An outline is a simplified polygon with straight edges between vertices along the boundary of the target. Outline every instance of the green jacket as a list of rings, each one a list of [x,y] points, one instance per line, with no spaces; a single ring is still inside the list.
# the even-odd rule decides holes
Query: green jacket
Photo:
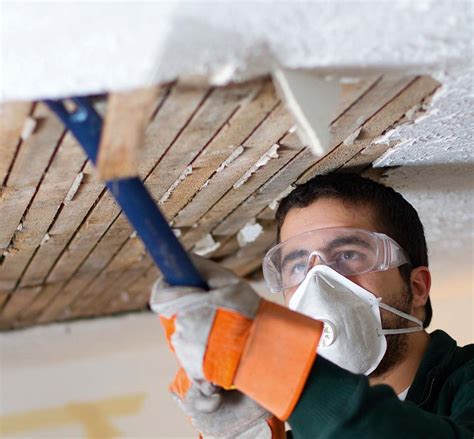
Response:
[[[316,360],[301,397],[289,420],[292,430],[287,437],[296,439],[309,438],[384,438],[474,438],[474,343],[460,348],[446,332],[438,330],[430,334],[431,339],[405,401],[400,401],[392,388],[386,385],[369,386],[367,377],[353,374],[320,357]]]

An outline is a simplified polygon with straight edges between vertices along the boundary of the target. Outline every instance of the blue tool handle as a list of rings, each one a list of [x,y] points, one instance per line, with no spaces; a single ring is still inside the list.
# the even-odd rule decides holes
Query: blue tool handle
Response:
[[[167,283],[174,286],[193,286],[208,290],[207,283],[198,272],[188,255],[173,232],[143,183],[138,177],[106,181],[106,185],[115,198],[130,222],[142,240],[145,246],[162,273]],[[72,133],[84,149],[89,159],[96,165],[102,125],[102,120],[100,116],[86,98],[80,97],[72,99],[76,107],[73,112],[68,111],[62,101],[47,100],[46,103]]]

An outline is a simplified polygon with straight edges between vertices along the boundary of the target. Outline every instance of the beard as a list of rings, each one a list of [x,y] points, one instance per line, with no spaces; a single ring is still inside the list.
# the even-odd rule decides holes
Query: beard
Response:
[[[373,378],[382,376],[388,373],[391,369],[402,361],[405,357],[408,350],[408,334],[393,334],[391,335],[386,335],[387,345],[387,349],[385,354],[378,366],[369,376]],[[387,304],[395,308],[408,314],[411,314],[411,308],[413,296],[411,286],[405,284],[403,291],[393,295]],[[408,327],[408,321],[402,317],[387,311],[381,309],[381,316],[382,328],[387,329],[399,329]]]

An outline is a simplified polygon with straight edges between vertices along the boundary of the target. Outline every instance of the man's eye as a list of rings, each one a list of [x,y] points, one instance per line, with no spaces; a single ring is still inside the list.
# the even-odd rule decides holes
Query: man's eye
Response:
[[[296,274],[300,274],[305,272],[306,268],[306,264],[304,263],[298,263],[293,266],[291,270],[292,275]]]
[[[346,251],[339,254],[338,259],[342,261],[353,261],[359,259],[361,255],[360,254],[360,253],[353,251]]]

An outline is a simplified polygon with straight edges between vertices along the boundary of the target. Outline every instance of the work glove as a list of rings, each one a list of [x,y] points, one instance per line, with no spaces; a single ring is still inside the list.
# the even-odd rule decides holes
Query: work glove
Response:
[[[239,439],[282,439],[286,437],[284,424],[255,402],[237,390],[224,390],[206,381],[198,384],[190,381],[183,369],[181,367],[170,387],[170,390],[177,400],[179,406],[188,417],[193,425],[200,434],[200,438]]]
[[[188,391],[194,387],[206,393],[206,386],[212,386],[228,390],[237,389],[284,422],[289,417],[299,398],[316,355],[316,350],[322,330],[322,323],[260,298],[247,283],[217,264],[194,256],[193,261],[201,275],[207,280],[210,290],[206,292],[197,288],[168,286],[162,278],[154,285],[150,304],[153,310],[158,313],[171,349],[175,354],[183,370],[183,375],[190,381],[179,387]],[[181,398],[185,405],[187,392]],[[220,398],[227,394],[221,391]]]

